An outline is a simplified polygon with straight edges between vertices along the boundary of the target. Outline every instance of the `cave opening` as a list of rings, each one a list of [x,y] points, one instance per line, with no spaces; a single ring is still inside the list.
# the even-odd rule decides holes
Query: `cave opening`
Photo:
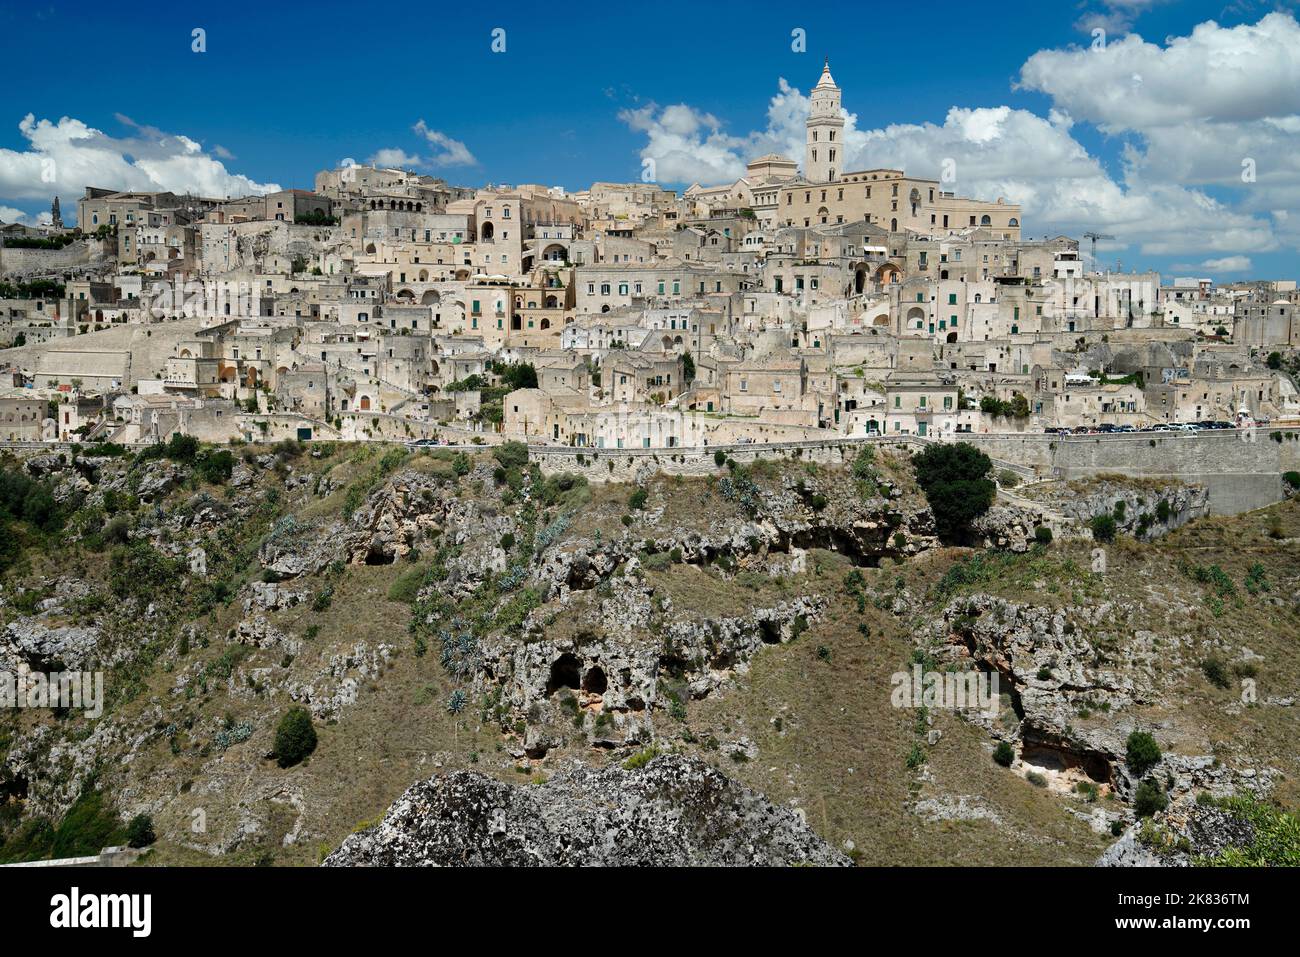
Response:
[[[552,695],[561,688],[566,687],[576,691],[580,688],[581,663],[575,655],[566,652],[553,662],[547,684],[546,692],[547,696]]]
[[[589,693],[600,694],[604,694],[607,688],[607,680],[604,670],[598,666],[593,666],[587,670],[583,677],[582,684],[582,690]]]

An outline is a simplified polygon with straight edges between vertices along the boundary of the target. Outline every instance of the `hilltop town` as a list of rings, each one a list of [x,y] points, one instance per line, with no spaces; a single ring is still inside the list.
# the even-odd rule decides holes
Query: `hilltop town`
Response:
[[[671,191],[654,182],[467,187],[403,169],[346,164],[317,173],[312,187],[228,199],[86,186],[70,228],[56,198],[48,226],[0,226],[0,695],[0,864],[144,860],[158,864],[1004,864],[1295,863],[1297,796],[1295,623],[1300,619],[1300,290],[1288,279],[1230,284],[1103,268],[1097,235],[1028,238],[1019,205],[892,169],[844,170],[842,95],[827,62],[812,92],[804,157],[760,155],[737,182]]]
[[[579,192],[538,185],[469,187],[405,170],[350,165],[317,173],[312,188],[232,198],[118,191],[87,184],[69,229],[55,200],[51,226],[0,226],[0,348],[0,441],[147,444],[181,432],[209,442],[313,439],[492,444],[506,440],[579,449],[684,449],[884,435],[941,438],[970,435],[1196,430],[1300,421],[1300,400],[1292,380],[1300,338],[1300,293],[1293,279],[1231,284],[1110,270],[1097,259],[1096,237],[1026,237],[1020,207],[1000,197],[968,198],[900,169],[843,170],[841,93],[827,64],[813,90],[803,160],[771,154],[757,157],[737,182],[672,191],[652,182],[597,183]]]

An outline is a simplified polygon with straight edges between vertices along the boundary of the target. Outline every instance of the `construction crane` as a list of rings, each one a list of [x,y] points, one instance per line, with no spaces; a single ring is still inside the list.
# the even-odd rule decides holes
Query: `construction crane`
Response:
[[[1114,240],[1116,236],[1089,231],[1084,234],[1084,238],[1091,240],[1092,252],[1093,270],[1097,271],[1097,244],[1098,240]]]

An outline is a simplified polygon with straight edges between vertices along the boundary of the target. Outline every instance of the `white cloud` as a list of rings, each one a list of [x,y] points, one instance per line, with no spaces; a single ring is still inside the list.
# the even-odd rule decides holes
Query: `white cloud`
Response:
[[[29,147],[23,151],[0,149],[0,197],[11,200],[48,200],[59,193],[66,210],[88,185],[118,189],[184,192],[210,197],[237,196],[266,193],[281,188],[275,183],[260,183],[229,170],[191,138],[136,124],[124,116],[118,119],[134,131],[130,137],[113,137],[72,117],[62,117],[57,123],[28,114],[18,126]]]
[[[411,129],[435,148],[428,156],[421,156],[397,147],[379,148],[367,161],[371,166],[414,168],[435,168],[478,165],[478,161],[464,143],[454,139],[440,131],[431,129],[422,118]],[[341,165],[349,165],[352,160],[345,160]]]
[[[463,142],[451,138],[442,132],[430,129],[422,118],[413,126],[414,131],[425,137],[428,142],[439,149],[425,161],[427,165],[436,167],[447,166],[470,166],[477,165],[478,161]]]
[[[1218,260],[1300,244],[1300,219],[1284,212],[1300,205],[1300,24],[1287,14],[1270,14],[1254,25],[1229,29],[1207,22],[1159,47],[1135,35],[1108,43],[1104,50],[1078,49],[1040,51],[1021,68],[1020,86],[1047,94],[1052,101],[1046,117],[1010,106],[952,107],[941,123],[899,123],[872,130],[858,130],[856,114],[845,111],[845,169],[892,167],[939,180],[949,159],[956,169],[956,182],[943,184],[963,195],[1020,203],[1029,235],[1098,231],[1117,235],[1119,247],[1137,246],[1144,255],[1223,254]],[[620,119],[647,136],[640,156],[655,160],[659,181],[713,184],[743,176],[745,161],[770,149],[802,160],[809,98],[782,79],[769,103],[765,129],[741,134],[728,133],[719,119],[685,104],[622,111]],[[1120,138],[1118,169],[1111,169],[1082,145],[1075,130],[1081,122]],[[1120,0],[1107,8],[1130,19],[1152,4],[1145,0]],[[1255,182],[1243,182],[1243,160],[1254,159]]]
[[[1211,20],[1197,25],[1187,37],[1169,37],[1163,47],[1132,34],[1098,49],[1076,47],[1036,52],[1021,68],[1020,86],[1051,95],[1055,106],[1108,132],[1139,131],[1182,126],[1189,123],[1241,123],[1300,114],[1300,24],[1288,13],[1271,13],[1257,23],[1225,28]]]
[[[1206,260],[1195,264],[1175,264],[1174,269],[1210,273],[1227,273],[1236,274],[1249,273],[1254,266],[1250,257],[1238,255]]]
[[[407,168],[422,165],[421,159],[398,148],[385,148],[377,151],[367,161],[368,165],[379,167],[396,167]]]
[[[713,184],[736,179],[743,175],[745,164],[741,152],[746,143],[722,133],[717,118],[681,103],[660,109],[655,103],[638,109],[621,111],[619,117],[633,129],[645,133],[649,141],[641,153],[642,159],[654,159],[656,179],[669,182]]]

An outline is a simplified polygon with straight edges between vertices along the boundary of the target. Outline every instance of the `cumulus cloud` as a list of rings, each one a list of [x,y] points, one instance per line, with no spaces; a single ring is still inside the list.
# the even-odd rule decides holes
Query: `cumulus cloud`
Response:
[[[1240,274],[1250,272],[1254,266],[1250,257],[1237,255],[1206,260],[1195,264],[1175,264],[1174,268],[1179,270],[1194,271],[1216,274],[1221,273]]]
[[[368,159],[368,165],[379,167],[414,167],[422,164],[420,157],[410,154],[399,148],[385,148],[377,151]]]
[[[478,165],[478,161],[464,143],[454,139],[440,131],[429,128],[422,118],[411,129],[434,148],[428,155],[418,155],[397,147],[388,147],[377,150],[367,161],[371,166],[414,168],[435,168]]]
[[[427,160],[427,164],[434,167],[447,166],[470,166],[477,165],[478,161],[463,142],[454,139],[439,131],[430,129],[426,124],[422,118],[413,127],[414,131],[421,135],[437,149]]]
[[[22,223],[26,225],[32,224],[28,214],[23,211],[13,207],[0,205],[0,223]]]
[[[1046,116],[1004,105],[950,109],[941,123],[897,123],[878,129],[859,129],[856,114],[845,111],[844,169],[891,167],[943,182],[958,193],[990,200],[1001,197],[1024,206],[1023,221],[1033,235],[1095,231],[1116,234],[1119,246],[1137,246],[1143,254],[1221,253],[1218,262],[1287,245],[1300,249],[1300,218],[1285,215],[1300,202],[1300,26],[1290,14],[1272,13],[1253,25],[1225,29],[1210,21],[1160,47],[1134,34],[1096,49],[1045,50],[1033,55],[1022,67],[1018,86],[1046,94],[1052,100]],[[659,181],[712,185],[741,177],[746,161],[770,149],[802,160],[809,98],[782,78],[768,106],[765,129],[743,133],[728,132],[719,119],[685,104],[622,111],[623,122],[647,136],[640,156],[654,160]],[[1076,137],[1082,123],[1120,140],[1119,157],[1112,170]],[[1152,3],[1136,0],[1106,4],[1104,9],[1131,19]]]
[[[29,114],[18,125],[29,146],[22,150],[0,149],[0,198],[12,201],[37,200],[48,202],[55,193],[62,197],[65,208],[89,185],[118,189],[188,193],[209,197],[262,194],[280,189],[276,183],[259,183],[243,175],[233,173],[196,141],[184,135],[167,133],[120,116],[118,120],[132,132],[117,138],[66,115],[55,123]]]
[[[1135,33],[1101,47],[1038,51],[1021,67],[1020,85],[1049,95],[1057,108],[1065,110],[1076,120],[1090,121],[1105,132],[1142,131],[1183,126],[1189,123],[1242,123],[1300,115],[1300,26],[1291,14],[1271,13],[1255,24],[1226,28],[1211,20],[1197,25],[1187,37],[1170,37],[1164,46],[1150,43]]]

